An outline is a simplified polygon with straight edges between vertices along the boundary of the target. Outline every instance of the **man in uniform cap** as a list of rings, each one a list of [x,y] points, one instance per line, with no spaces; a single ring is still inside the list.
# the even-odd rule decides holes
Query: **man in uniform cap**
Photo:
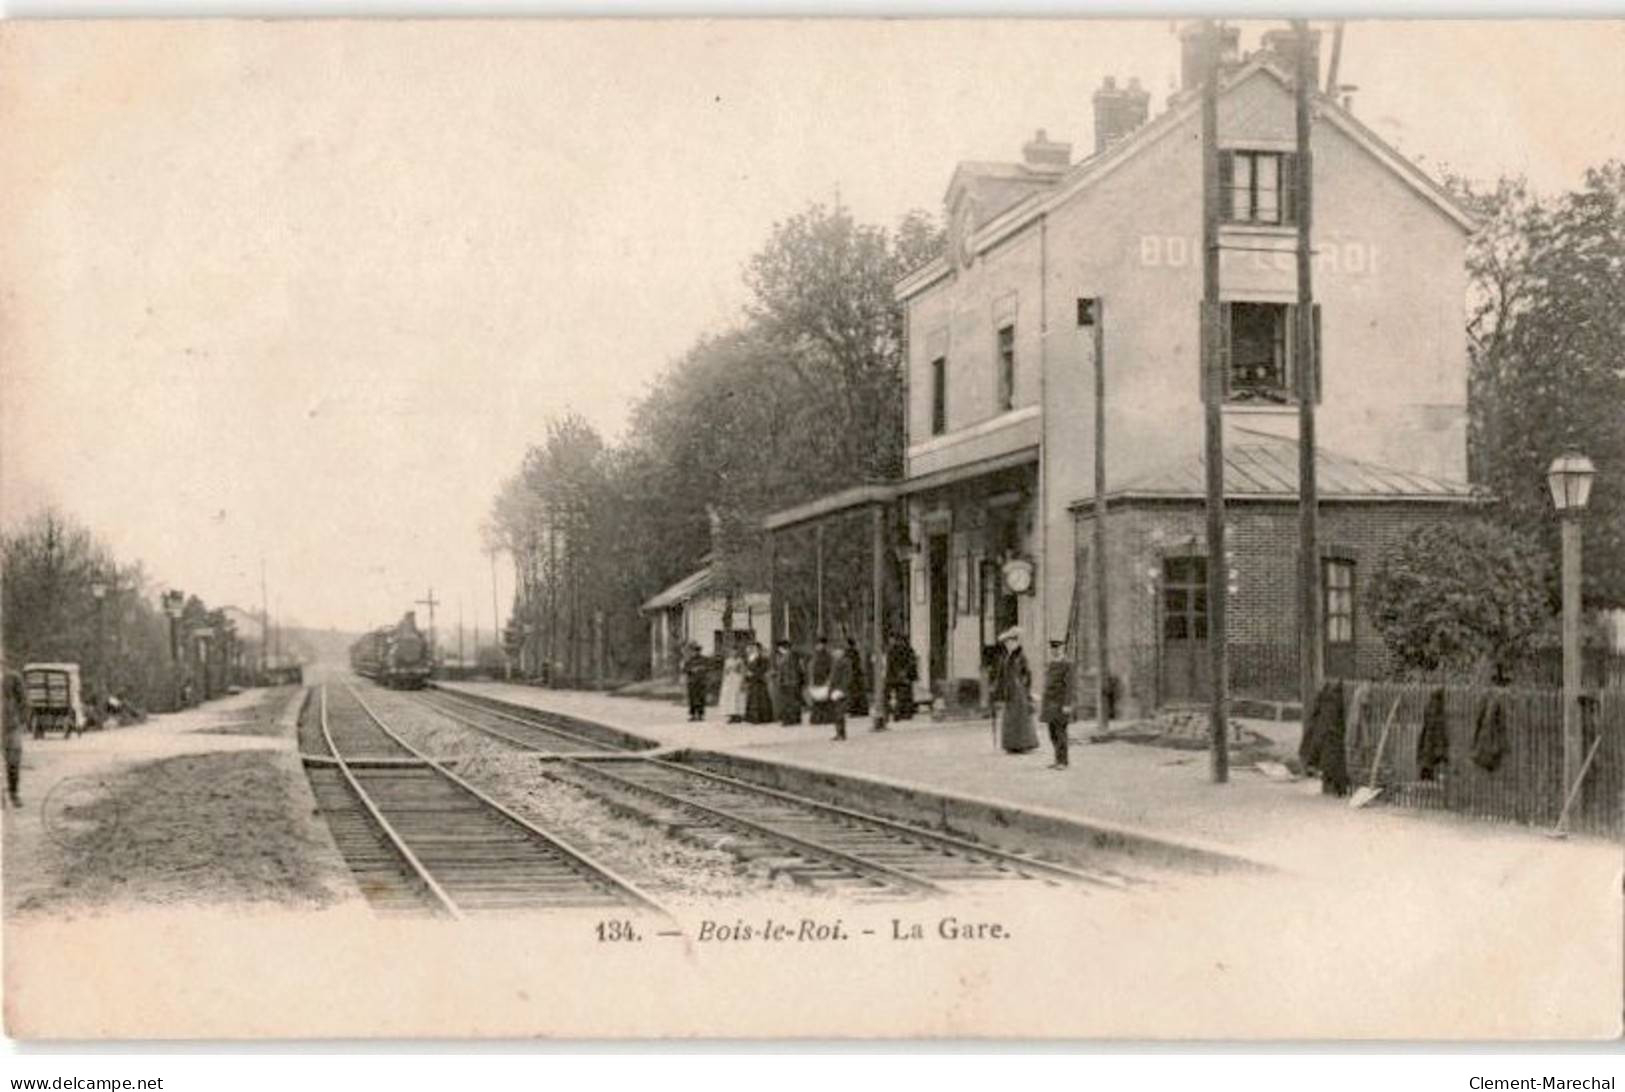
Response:
[[[1066,769],[1068,765],[1068,736],[1072,683],[1071,665],[1066,656],[1064,640],[1051,640],[1041,707],[1041,718],[1047,725],[1055,757],[1050,769]]]

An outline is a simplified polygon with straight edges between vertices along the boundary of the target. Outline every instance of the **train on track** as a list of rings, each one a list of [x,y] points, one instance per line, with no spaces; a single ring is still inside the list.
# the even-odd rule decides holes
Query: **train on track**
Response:
[[[415,612],[408,611],[398,623],[369,632],[350,647],[351,667],[357,674],[392,688],[415,689],[425,686],[432,672],[432,659],[429,641],[416,625]]]

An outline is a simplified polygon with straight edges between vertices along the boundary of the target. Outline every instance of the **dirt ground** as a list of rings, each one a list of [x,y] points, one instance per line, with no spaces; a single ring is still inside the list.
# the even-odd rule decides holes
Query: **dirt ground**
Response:
[[[5,811],[3,873],[7,916],[102,914],[132,907],[238,905],[323,907],[354,897],[353,885],[313,807],[308,784],[292,748],[292,717],[299,695],[295,687],[238,694],[200,708],[75,738],[26,741],[22,784],[23,808]]]

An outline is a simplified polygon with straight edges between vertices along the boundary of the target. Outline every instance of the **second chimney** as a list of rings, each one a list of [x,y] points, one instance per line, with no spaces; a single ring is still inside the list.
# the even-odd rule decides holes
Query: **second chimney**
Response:
[[[1114,77],[1106,76],[1102,85],[1093,95],[1095,147],[1095,153],[1099,154],[1144,124],[1148,118],[1150,93],[1142,88],[1137,78],[1131,78],[1126,88],[1118,88]]]

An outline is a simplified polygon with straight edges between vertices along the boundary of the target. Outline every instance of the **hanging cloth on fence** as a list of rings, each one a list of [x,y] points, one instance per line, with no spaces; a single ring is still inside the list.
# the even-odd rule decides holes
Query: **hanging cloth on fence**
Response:
[[[1367,700],[1370,689],[1369,682],[1359,682],[1351,689],[1347,703],[1346,719],[1347,725],[1346,733],[1347,739],[1346,752],[1352,765],[1363,755],[1368,746],[1374,748],[1375,740],[1367,738],[1374,728],[1373,718],[1367,717]]]
[[[1481,706],[1475,724],[1472,758],[1479,767],[1488,772],[1496,770],[1509,749],[1504,702],[1501,696],[1492,694]]]
[[[1346,731],[1344,689],[1341,679],[1325,683],[1316,696],[1311,714],[1306,718],[1303,738],[1300,744],[1299,756],[1306,768],[1317,769],[1321,772],[1323,793],[1345,796],[1350,788],[1346,750]]]
[[[1441,687],[1433,690],[1429,697],[1424,713],[1417,748],[1417,760],[1420,781],[1436,781],[1437,771],[1448,764],[1449,740],[1445,714],[1445,690]]]

